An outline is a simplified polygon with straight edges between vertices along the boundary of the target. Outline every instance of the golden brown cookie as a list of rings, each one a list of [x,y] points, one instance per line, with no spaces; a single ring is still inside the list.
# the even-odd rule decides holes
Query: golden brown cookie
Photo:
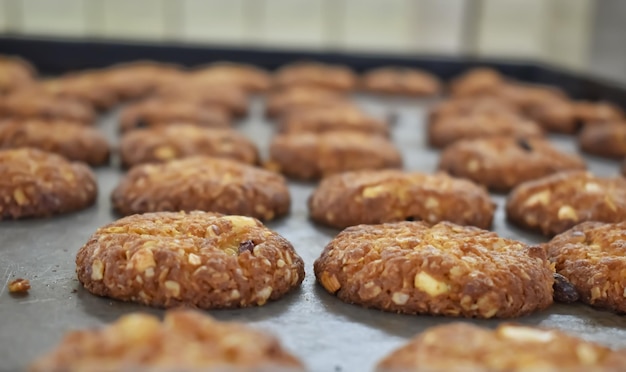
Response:
[[[126,132],[133,129],[154,127],[183,124],[191,124],[204,127],[221,128],[229,128],[231,125],[231,118],[228,111],[220,107],[204,105],[198,102],[176,99],[165,99],[153,98],[134,104],[130,105],[123,109],[120,116],[120,132]]]
[[[432,121],[444,117],[459,117],[476,114],[506,113],[517,114],[521,113],[517,106],[506,100],[501,99],[496,96],[471,96],[467,97],[455,98],[443,101],[434,106],[429,115],[429,120]]]
[[[456,97],[467,96],[473,96],[491,93],[501,87],[505,82],[505,78],[497,71],[493,69],[484,67],[474,68],[467,71],[452,81],[449,88],[451,95]]]
[[[140,98],[149,94],[162,85],[167,85],[186,76],[179,66],[171,64],[160,63],[152,61],[134,61],[134,62],[118,64],[107,68],[101,71],[99,86],[103,89],[112,92],[121,100],[130,100]]]
[[[2,98],[0,101],[0,117],[10,118],[23,119],[62,120],[80,122],[86,124],[93,124],[95,117],[95,111],[85,103],[73,100],[55,97],[48,94],[33,94],[26,92],[22,93],[19,91],[15,93]]]
[[[95,202],[97,194],[96,178],[92,171],[83,163],[71,162],[58,155],[29,148],[18,148],[20,149],[0,150],[0,196],[0,219],[14,219],[36,217],[42,217],[71,212],[87,208]]]
[[[518,138],[529,138],[542,137],[544,133],[540,126],[533,121],[512,113],[506,112],[481,112],[460,116],[449,116],[439,117],[430,122],[428,129],[428,139],[431,146],[442,148],[462,139],[473,139],[506,136],[510,136]]]
[[[274,336],[240,323],[230,322],[220,322],[201,312],[189,310],[166,310],[163,323],[155,316],[142,313],[133,313],[124,315],[110,325],[96,329],[75,330],[67,332],[57,347],[36,360],[29,368],[29,372],[70,371],[216,371],[303,371],[304,367],[298,359],[285,350]]]
[[[559,173],[523,183],[513,189],[509,195],[506,206],[507,218],[516,225],[532,230],[537,230],[546,235],[551,236],[564,232],[579,223],[586,221],[617,222],[626,219],[626,180],[620,177],[612,178],[601,178],[584,171],[570,171]]]
[[[224,85],[237,87],[251,93],[268,91],[272,84],[272,78],[268,72],[258,67],[252,65],[228,62],[218,62],[197,69],[191,73],[191,78],[202,83],[217,85]]]
[[[309,132],[320,133],[339,130],[355,131],[388,137],[390,131],[388,123],[371,115],[356,107],[348,106],[337,106],[328,108],[322,107],[303,109],[288,112],[281,117],[278,128],[279,133],[286,133]]]
[[[456,225],[449,222],[441,222],[431,227],[423,222],[397,222],[379,225],[359,225],[347,228],[329,243],[314,264],[316,278],[326,290],[346,302],[387,311],[409,314],[425,314],[485,318],[508,318],[522,316],[548,307],[553,302],[553,270],[544,250],[538,246],[528,246],[520,242],[500,237],[495,233],[473,227]]]
[[[510,137],[491,137],[487,138],[458,141],[448,147],[442,152],[438,168],[456,177],[466,178],[483,185],[494,191],[507,191],[521,183],[561,171],[572,170],[584,170],[586,166],[584,161],[580,156],[563,152],[552,146],[549,141],[541,138],[526,139]]]
[[[267,167],[280,172],[295,179],[308,180],[320,179],[326,176],[347,171],[371,169],[402,168],[402,159],[401,154],[391,141],[381,136],[349,131],[333,131],[322,133],[296,133],[279,135],[275,136],[270,145],[270,157]]]
[[[32,83],[36,74],[34,67],[28,62],[18,57],[2,55],[0,55],[0,96],[14,91]]]
[[[403,346],[393,351],[378,363],[376,368],[377,372],[423,371],[434,372],[464,371],[483,372],[528,371],[557,371],[580,372],[594,371],[603,372],[617,372],[626,368],[626,352],[622,350],[614,351],[607,347],[581,339],[558,330],[513,324],[501,324],[494,330],[466,323],[455,322],[450,324],[433,327],[416,336]]]
[[[318,107],[328,108],[338,106],[354,106],[345,96],[337,92],[323,88],[306,86],[298,86],[279,90],[274,92],[267,96],[266,103],[266,116],[276,118],[290,111],[296,111],[302,109]]]
[[[440,94],[442,89],[441,82],[437,76],[423,70],[413,68],[401,67],[383,67],[367,71],[361,79],[361,85],[364,90],[376,93],[390,94],[395,95],[422,96],[434,96]]]
[[[237,86],[225,85],[216,85],[213,83],[205,83],[201,80],[188,79],[181,79],[171,84],[162,86],[156,90],[155,95],[166,100],[170,100],[174,99],[188,101],[199,102],[206,105],[219,107],[223,108],[235,117],[240,117],[245,116],[248,112],[248,97],[246,92]]]
[[[600,102],[578,101],[574,103],[574,107],[576,118],[584,124],[604,123],[607,122],[622,121],[626,121],[626,115],[620,107],[608,102]]]
[[[257,164],[259,160],[258,150],[255,144],[242,134],[232,129],[205,128],[192,125],[177,125],[133,130],[123,136],[120,145],[120,153],[122,165],[128,167],[144,163],[162,162],[199,155],[203,155],[222,158],[228,158],[249,164]]]
[[[110,151],[106,137],[97,129],[77,123],[64,121],[46,121],[35,119],[27,119],[25,120],[16,120],[0,121],[0,148],[6,149],[24,147],[30,147],[62,155],[69,160],[81,161],[94,166],[108,164]]]
[[[579,134],[578,139],[580,149],[587,153],[603,157],[621,159],[626,157],[626,120],[619,122],[613,122],[597,123],[593,125],[585,125]]]
[[[268,229],[256,219],[242,216],[227,216],[196,211],[191,213],[179,212],[148,213],[126,217],[100,228],[77,253],[76,262],[78,279],[88,291],[96,295],[158,307],[170,308],[182,305],[206,309],[247,307],[264,305],[268,300],[277,300],[300,285],[304,277],[304,265],[291,244],[279,234]]]
[[[146,164],[133,167],[112,193],[112,204],[116,211],[123,215],[162,211],[189,211],[198,210],[250,216],[264,220],[270,220],[288,213],[290,206],[290,196],[285,179],[281,175],[231,160],[199,156],[195,156],[159,164]]]
[[[575,287],[582,301],[593,306],[607,309],[621,313],[626,313],[626,278],[623,274],[626,270],[626,222],[622,220],[616,223],[584,222],[554,237],[550,242],[545,245],[550,260],[555,263],[557,272],[567,278]]]
[[[279,87],[300,86],[316,86],[332,90],[344,92],[354,90],[357,84],[357,76],[348,66],[303,61],[286,65],[277,70],[274,77],[274,84]]]
[[[404,172],[397,170],[347,172],[325,178],[309,198],[308,203],[311,218],[320,223],[337,228],[341,228],[361,224],[375,224],[388,222],[425,220],[430,223],[449,221],[462,225],[471,225],[489,229],[493,219],[495,205],[484,188],[466,180],[452,178],[442,172],[434,175]]]

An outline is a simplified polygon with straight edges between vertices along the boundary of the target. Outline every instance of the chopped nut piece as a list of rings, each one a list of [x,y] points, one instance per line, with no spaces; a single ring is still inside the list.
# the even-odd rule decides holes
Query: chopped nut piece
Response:
[[[28,292],[31,288],[30,283],[28,279],[19,278],[12,281],[8,284],[8,288],[10,293],[24,293]]]

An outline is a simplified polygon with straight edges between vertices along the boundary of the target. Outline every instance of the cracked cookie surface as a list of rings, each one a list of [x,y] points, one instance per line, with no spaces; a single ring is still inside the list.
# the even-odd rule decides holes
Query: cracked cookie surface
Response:
[[[289,242],[278,234],[268,229],[256,219],[242,216],[231,216],[202,212],[160,212],[126,217],[98,229],[79,251],[76,258],[76,269],[79,281],[93,294],[164,308],[185,305],[206,309],[246,307],[263,305],[269,300],[275,300],[300,285],[304,277],[303,262]]]
[[[528,246],[520,242],[503,238],[494,233],[474,227],[465,227],[446,222],[430,226],[422,222],[398,222],[378,225],[360,225],[347,228],[329,243],[314,264],[315,275],[319,283],[329,292],[346,302],[387,311],[409,314],[423,314],[483,318],[508,318],[522,316],[548,307],[553,301],[553,270],[544,250],[538,246]]]

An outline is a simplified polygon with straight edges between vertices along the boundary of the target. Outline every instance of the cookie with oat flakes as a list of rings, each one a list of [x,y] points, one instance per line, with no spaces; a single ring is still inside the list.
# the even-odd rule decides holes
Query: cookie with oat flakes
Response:
[[[158,307],[168,308],[183,305],[206,309],[246,307],[263,305],[269,300],[276,300],[300,285],[304,277],[304,263],[289,242],[277,233],[268,229],[256,219],[242,216],[230,216],[196,211],[188,213],[160,212],[129,216],[99,228],[78,252],[76,258],[76,270],[79,280],[88,291],[96,295]]]
[[[52,215],[66,213],[84,209],[95,203],[97,194],[97,186],[95,174],[83,163],[68,161],[62,156],[30,148],[20,148],[16,149],[0,150],[0,215],[0,219],[14,219],[36,217],[47,217]]]
[[[553,270],[544,250],[538,246],[529,246],[517,241],[500,237],[495,233],[473,227],[456,225],[449,222],[442,222],[433,226],[420,222],[400,222],[377,225],[358,225],[347,228],[329,243],[314,264],[315,275],[319,283],[329,292],[346,302],[386,311],[410,314],[424,314],[480,318],[508,318],[521,316],[547,308],[553,301]]]

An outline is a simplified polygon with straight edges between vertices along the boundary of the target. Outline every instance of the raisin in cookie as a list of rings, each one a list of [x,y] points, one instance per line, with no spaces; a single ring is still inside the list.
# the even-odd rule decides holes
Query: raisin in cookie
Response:
[[[34,217],[44,217],[81,210],[95,203],[97,192],[96,176],[84,163],[70,162],[61,156],[35,149],[27,148],[18,149],[0,150],[0,195],[4,196],[0,201],[0,219],[14,219]]]
[[[279,132],[284,133],[310,132],[319,133],[341,130],[355,131],[388,137],[390,131],[388,123],[369,114],[358,108],[349,106],[338,106],[327,108],[311,108],[298,110],[286,113],[280,120],[278,130]]]
[[[513,324],[502,324],[493,330],[466,323],[455,323],[433,327],[416,336],[403,346],[393,351],[378,363],[376,368],[377,372],[421,371],[436,372],[461,371],[488,372],[523,371],[559,371],[582,372],[589,371],[616,372],[626,368],[626,359],[624,351],[614,351],[607,347],[581,339],[558,330]]]
[[[567,278],[575,287],[582,301],[593,306],[612,310],[621,313],[626,313],[626,279],[623,274],[626,270],[626,222],[621,221],[616,223],[584,222],[554,237],[550,242],[545,245],[549,257],[556,265],[557,272]]]
[[[243,307],[264,305],[268,300],[276,300],[300,285],[304,276],[303,262],[289,242],[254,218],[239,216],[226,216],[213,213],[197,212],[185,213],[161,212],[129,216],[100,228],[76,254],[76,269],[78,278],[88,291],[96,295],[158,307],[168,308],[183,305],[206,309]]]
[[[218,128],[229,128],[231,125],[231,118],[228,112],[224,109],[217,106],[207,106],[197,102],[175,99],[176,100],[154,98],[142,102],[127,106],[122,112],[120,116],[120,132],[126,132],[133,129],[182,124],[193,124],[198,126]]]
[[[171,310],[166,312],[162,323],[157,317],[143,313],[133,313],[124,315],[111,324],[97,329],[76,330],[68,332],[54,349],[39,358],[28,367],[30,372],[69,371],[209,371],[303,371],[304,367],[298,359],[285,350],[274,336],[240,323],[218,321],[203,313],[189,310]]]
[[[484,138],[502,136],[510,136],[520,138],[527,138],[542,137],[544,133],[540,126],[533,121],[512,113],[506,112],[481,112],[462,116],[450,116],[438,118],[431,122],[428,129],[428,138],[431,146],[442,148],[462,139],[469,139]]]
[[[296,62],[282,67],[275,73],[274,80],[275,85],[279,87],[294,86],[315,86],[338,91],[353,91],[357,84],[357,78],[354,72],[346,66],[329,64],[314,62]]]
[[[459,141],[447,147],[442,153],[438,168],[456,177],[466,178],[483,185],[494,191],[507,191],[523,182],[539,178],[554,173],[567,170],[584,170],[586,166],[582,158],[578,155],[565,153],[552,146],[549,141],[540,138],[526,139],[518,139],[511,137],[493,137],[489,138]]]
[[[131,167],[139,164],[161,162],[198,155],[203,155],[222,158],[228,158],[249,164],[257,164],[259,160],[258,150],[255,144],[242,134],[232,129],[206,128],[191,125],[176,125],[134,130],[124,135],[121,140],[120,147],[121,162],[124,167]]]
[[[112,193],[112,203],[116,211],[123,215],[161,211],[187,211],[198,210],[250,216],[264,220],[270,220],[288,213],[290,206],[290,195],[285,180],[281,175],[231,160],[199,156],[175,160],[160,164],[144,164],[133,167],[122,180]]]
[[[626,179],[620,178],[601,178],[584,171],[571,171],[559,173],[523,183],[513,189],[509,195],[506,206],[507,218],[515,224],[527,229],[539,231],[545,235],[552,236],[565,231],[577,224],[586,221],[617,222],[626,219]]]
[[[410,220],[422,220],[432,223],[443,221],[449,221],[462,225],[472,225],[488,229],[492,223],[495,206],[485,189],[466,180],[456,179],[442,173],[432,175],[417,173],[409,173],[396,170],[348,172],[324,178],[308,200],[310,214],[313,220],[332,227],[341,228],[361,224],[372,224]]]
[[[381,136],[349,131],[333,131],[322,133],[296,133],[279,135],[274,138],[270,146],[270,159],[266,167],[280,172],[290,177],[303,180],[310,180],[319,179],[329,175],[354,170],[396,168],[402,168],[402,159],[401,154],[391,141]]]
[[[586,125],[580,133],[578,139],[580,149],[587,153],[603,157],[621,159],[626,157],[626,121],[621,122],[608,122],[595,125]]]
[[[109,145],[104,135],[95,128],[65,121],[46,121],[34,119],[28,120],[16,120],[0,121],[0,148],[32,147],[62,155],[70,160],[81,161],[94,166],[108,164],[110,152]]]
[[[538,246],[528,246],[518,241],[502,238],[495,233],[473,227],[456,225],[448,222],[442,222],[431,227],[427,223],[420,222],[400,222],[377,225],[359,225],[347,228],[329,243],[314,264],[316,278],[326,290],[346,302],[387,311],[409,314],[425,314],[485,318],[508,318],[522,316],[548,307],[553,301],[553,270],[544,250]]]
[[[364,90],[375,93],[379,93],[395,95],[422,96],[434,96],[439,94],[442,88],[440,80],[434,75],[428,72],[419,69],[402,67],[383,67],[366,72],[361,79],[361,85]]]

